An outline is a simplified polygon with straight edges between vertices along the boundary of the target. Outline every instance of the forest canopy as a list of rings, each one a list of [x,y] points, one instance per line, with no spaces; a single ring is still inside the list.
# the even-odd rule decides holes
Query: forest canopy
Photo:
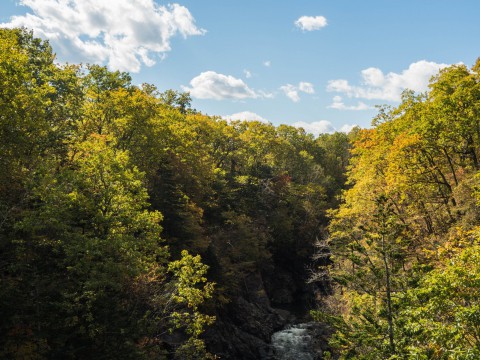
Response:
[[[314,136],[300,128],[253,121],[229,121],[192,109],[190,94],[171,90],[161,92],[153,84],[133,85],[131,75],[96,65],[57,64],[49,43],[35,37],[26,29],[0,29],[0,319],[0,359],[81,359],[86,357],[112,359],[214,359],[217,349],[232,349],[227,339],[217,336],[236,320],[236,332],[255,345],[253,333],[266,344],[274,331],[280,330],[293,307],[320,301],[312,316],[334,329],[329,346],[334,359],[480,359],[480,61],[471,68],[459,64],[444,68],[431,80],[429,92],[419,94],[406,90],[398,107],[381,106],[370,128]]]
[[[401,104],[394,108],[381,108],[370,129],[361,130],[353,146],[351,160],[347,174],[350,188],[342,194],[343,201],[339,208],[331,211],[328,245],[332,263],[319,272],[329,274],[336,291],[327,301],[327,306],[316,313],[317,317],[331,322],[337,330],[331,342],[343,359],[480,359],[480,325],[479,218],[480,80],[480,61],[470,69],[463,65],[455,65],[444,69],[430,81],[430,90],[422,95],[404,91]]]
[[[133,85],[129,74],[94,65],[57,64],[49,43],[36,38],[25,29],[0,29],[0,319],[0,357],[12,359],[121,358],[159,358],[175,356],[182,359],[211,357],[202,338],[205,328],[214,323],[217,312],[245,289],[245,278],[280,263],[301,279],[306,278],[305,263],[310,260],[314,243],[326,221],[326,209],[333,207],[345,181],[344,174],[349,155],[349,138],[343,133],[315,137],[298,128],[253,122],[228,121],[205,115],[191,108],[189,95],[171,90],[161,93],[151,84]]]

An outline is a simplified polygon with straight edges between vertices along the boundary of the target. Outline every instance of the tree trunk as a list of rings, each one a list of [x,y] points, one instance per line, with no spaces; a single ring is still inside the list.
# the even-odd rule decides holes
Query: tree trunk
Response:
[[[389,338],[391,353],[394,354],[395,352],[394,331],[393,326],[393,314],[391,300],[391,288],[390,269],[388,265],[388,257],[385,244],[385,236],[383,233],[382,235],[383,261],[384,263],[386,278],[387,315],[388,326]]]

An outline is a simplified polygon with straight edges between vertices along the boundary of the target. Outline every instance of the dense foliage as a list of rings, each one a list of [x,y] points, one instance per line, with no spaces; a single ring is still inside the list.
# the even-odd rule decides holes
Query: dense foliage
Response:
[[[331,211],[330,237],[325,245],[331,251],[333,263],[321,270],[330,276],[337,290],[327,301],[327,310],[315,312],[318,318],[330,321],[337,330],[331,342],[343,359],[480,359],[480,270],[479,266],[480,212],[479,208],[480,104],[480,62],[471,69],[459,64],[446,68],[430,81],[430,92],[419,95],[406,91],[398,108],[382,108],[370,129],[360,131],[354,145],[348,179],[351,187],[343,193],[343,202],[339,208]]]
[[[205,328],[213,323],[216,309],[229,302],[242,288],[246,274],[277,262],[303,275],[315,241],[326,222],[325,209],[335,206],[335,197],[343,186],[349,146],[348,135],[340,133],[315,138],[300,129],[257,122],[229,122],[202,114],[190,108],[190,96],[170,90],[161,94],[153,85],[134,86],[128,73],[111,72],[100,66],[56,65],[49,43],[35,38],[28,31],[0,29],[0,319],[0,357],[9,359],[142,358],[164,358],[173,354],[182,359],[210,358],[202,338]]]
[[[49,44],[33,37],[29,31],[0,29],[0,319],[0,357],[7,359],[74,359],[78,358],[137,359],[164,358],[197,359],[213,358],[202,336],[223,307],[242,295],[271,289],[281,282],[305,281],[315,244],[319,247],[314,258],[321,267],[310,279],[333,293],[313,315],[334,325],[331,347],[341,359],[480,359],[480,94],[480,62],[471,69],[459,64],[445,69],[432,79],[429,93],[417,94],[406,91],[398,108],[381,108],[370,129],[315,137],[291,126],[225,120],[192,110],[189,95],[171,90],[161,93],[152,85],[134,86],[128,73],[113,72],[96,65],[57,65]],[[267,272],[272,283],[249,289],[249,276]],[[270,291],[267,302],[281,306],[291,294]],[[272,280],[272,272],[285,269],[296,276],[286,277],[282,271]],[[328,239],[323,235],[329,217]],[[266,294],[251,294],[259,300]]]

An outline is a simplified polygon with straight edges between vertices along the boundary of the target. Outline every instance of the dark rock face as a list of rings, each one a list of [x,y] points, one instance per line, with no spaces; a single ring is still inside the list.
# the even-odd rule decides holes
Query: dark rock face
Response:
[[[223,314],[216,323],[214,327],[207,332],[206,339],[210,351],[224,359],[264,359],[268,355],[270,347],[269,344],[271,334],[283,326],[286,320],[274,312],[272,308],[260,307],[254,304],[247,303],[244,299],[240,298],[228,305],[227,313]]]
[[[244,292],[218,311],[216,323],[205,334],[205,338],[209,351],[219,356],[223,359],[264,359],[268,355],[271,334],[282,328],[292,319],[290,313],[283,311],[277,311],[270,306],[270,301],[265,290],[262,277],[259,272],[254,272],[244,278]]]
[[[211,328],[207,330],[204,337],[209,351],[222,359],[247,360],[258,360],[271,358],[272,350],[270,345],[272,334],[284,328],[290,324],[298,322],[300,318],[307,315],[309,306],[305,304],[305,298],[313,298],[314,295],[312,289],[305,286],[303,281],[285,271],[281,271],[272,267],[266,271],[249,273],[244,279],[244,291],[235,298],[228,304],[217,310],[217,321]]]
[[[272,273],[269,272],[265,274],[267,278],[266,285],[267,291],[270,296],[272,303],[280,306],[293,304],[295,301],[295,294],[297,293],[298,287],[294,280],[293,276],[289,273],[280,269],[276,269],[278,270]]]

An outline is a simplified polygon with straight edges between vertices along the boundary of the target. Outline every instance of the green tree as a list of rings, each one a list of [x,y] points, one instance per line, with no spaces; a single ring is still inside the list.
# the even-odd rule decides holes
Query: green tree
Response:
[[[183,329],[190,338],[176,350],[176,356],[181,359],[203,359],[212,357],[212,355],[207,353],[204,342],[200,338],[204,330],[204,326],[210,325],[215,321],[215,317],[207,315],[201,313],[199,307],[208,299],[212,297],[215,283],[207,282],[206,274],[209,267],[202,263],[199,255],[195,256],[190,255],[187,250],[183,250],[181,259],[170,263],[167,268],[174,276],[173,283],[172,303],[173,310],[171,313],[171,322],[174,329]]]
[[[166,146],[179,147],[183,134],[171,132],[166,118],[177,121],[185,117],[177,110],[166,107],[149,89],[142,90],[131,86],[129,74],[109,71],[100,66],[56,66],[49,43],[34,38],[28,31],[0,29],[0,260],[0,317],[0,357],[22,359],[103,357],[108,358],[150,358],[163,356],[166,349],[162,335],[172,326],[165,316],[168,306],[163,295],[168,293],[168,252],[161,235],[162,214],[151,206],[148,190],[152,191],[152,179],[164,154]]]
[[[421,280],[418,287],[409,291],[400,299],[402,310],[399,315],[405,323],[404,327],[405,351],[411,359],[477,359],[480,355],[480,306],[478,302],[480,295],[480,248],[478,244],[478,234],[474,234],[474,244],[464,243],[467,247],[459,250],[450,257],[446,257],[440,266],[429,273]]]
[[[179,110],[182,114],[186,114],[190,110],[191,106],[191,95],[187,92],[180,92],[172,90],[167,90],[164,92],[159,94],[159,97],[163,103],[167,105],[175,108]]]

